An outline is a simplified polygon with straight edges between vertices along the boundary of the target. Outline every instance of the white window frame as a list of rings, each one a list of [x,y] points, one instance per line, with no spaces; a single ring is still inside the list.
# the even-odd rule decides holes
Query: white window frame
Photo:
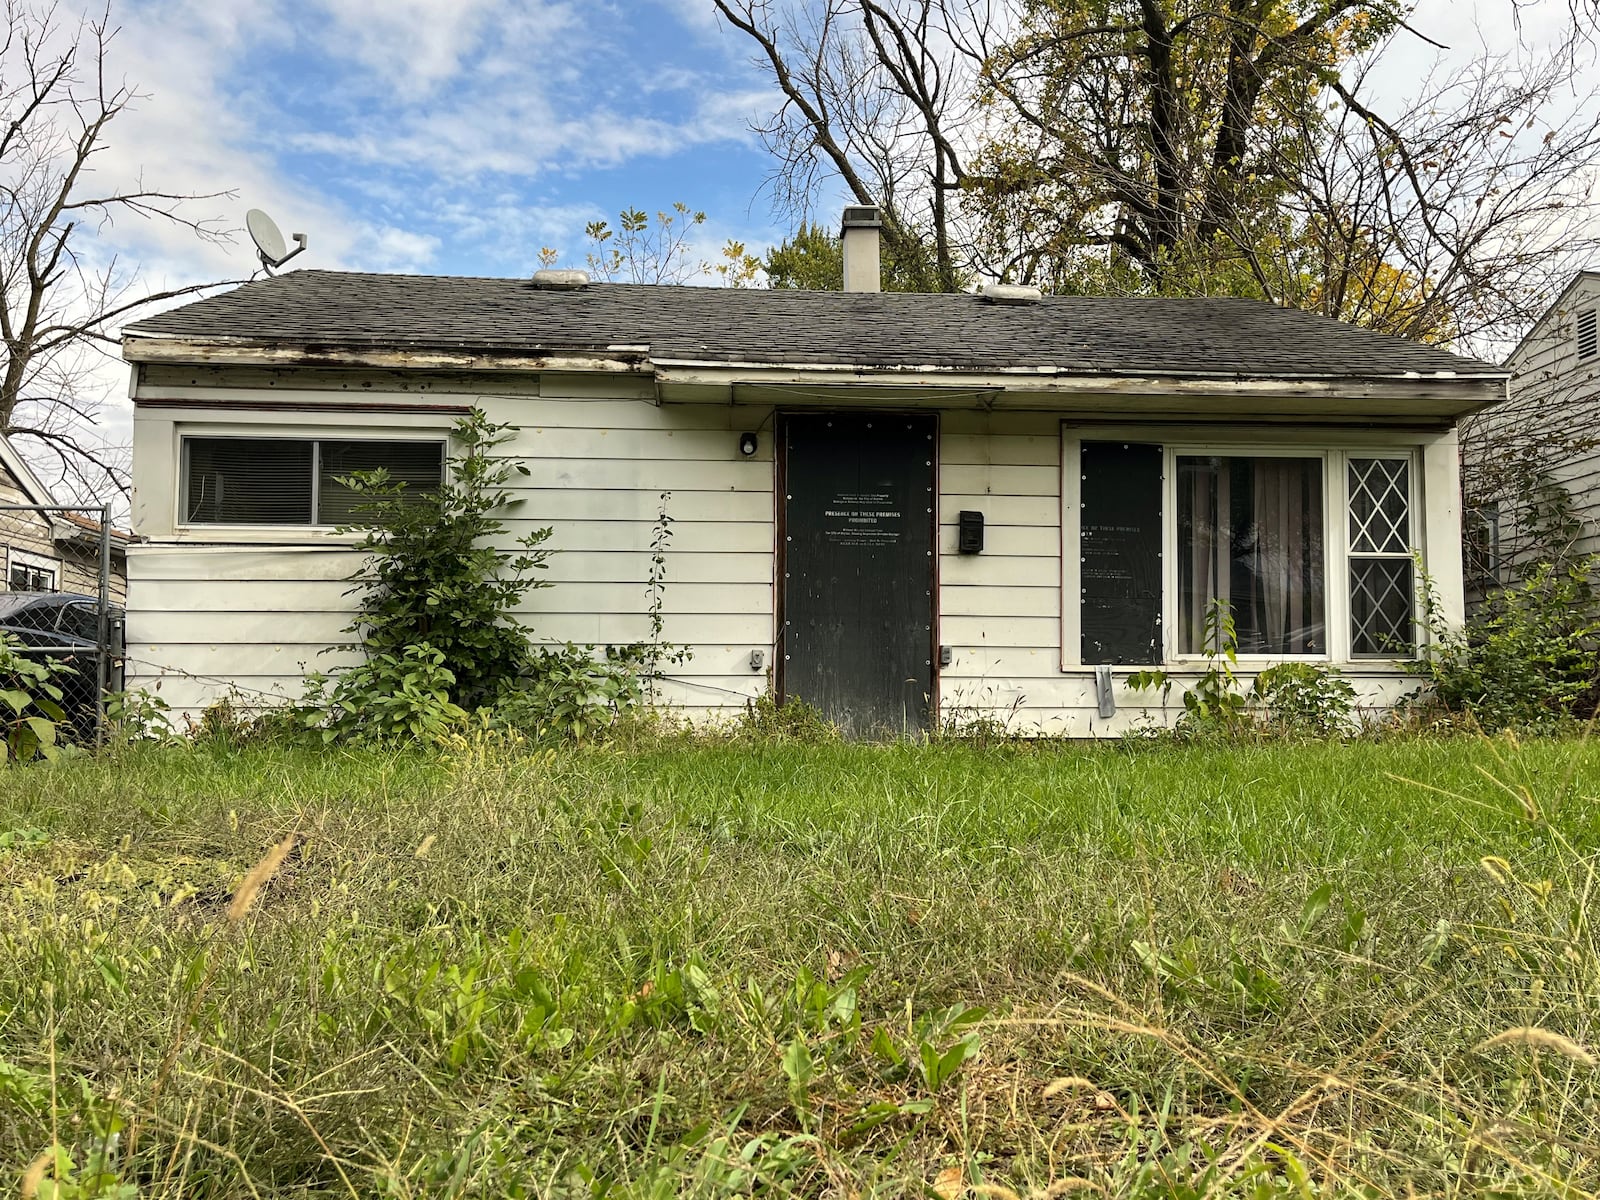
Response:
[[[12,568],[19,565],[47,573],[51,581],[49,590],[53,593],[61,591],[61,563],[59,559],[55,559],[16,547],[10,547],[8,551],[3,590],[10,590],[10,579]]]
[[[1062,459],[1062,543],[1061,670],[1068,673],[1093,669],[1081,659],[1081,444],[1085,441],[1117,441],[1159,445],[1163,448],[1162,497],[1162,546],[1161,666],[1180,671],[1205,669],[1204,654],[1177,652],[1178,565],[1176,459],[1193,456],[1314,458],[1322,460],[1324,491],[1324,615],[1327,651],[1316,655],[1238,655],[1239,666],[1248,670],[1286,660],[1345,666],[1357,671],[1398,669],[1402,658],[1351,658],[1349,498],[1348,458],[1404,458],[1408,460],[1408,539],[1413,554],[1425,553],[1423,491],[1425,435],[1403,440],[1393,432],[1353,430],[1285,430],[1246,434],[1218,427],[1101,425],[1063,420],[1061,431]],[[1423,580],[1413,578],[1415,636],[1419,649],[1425,642]]]
[[[1265,666],[1278,661],[1330,662],[1337,642],[1334,634],[1337,606],[1329,584],[1337,557],[1334,551],[1336,531],[1332,529],[1332,494],[1329,484],[1332,453],[1323,448],[1241,444],[1232,442],[1172,443],[1164,443],[1162,519],[1163,567],[1162,641],[1164,662],[1182,667],[1203,665],[1207,660],[1201,651],[1182,652],[1178,648],[1178,600],[1177,459],[1183,457],[1260,458],[1294,458],[1320,461],[1323,481],[1323,556],[1325,651],[1320,654],[1237,654],[1240,666]]]
[[[321,468],[321,441],[423,442],[440,445],[446,461],[453,452],[453,440],[446,429],[422,428],[377,429],[339,425],[320,426],[204,425],[177,425],[176,479],[173,491],[174,527],[180,534],[203,535],[221,532],[333,535],[339,525],[322,523],[236,523],[196,522],[186,519],[190,440],[272,440],[307,441],[313,443],[311,501],[314,515],[318,510]]]
[[[1419,504],[1420,500],[1419,475],[1422,468],[1420,449],[1414,448],[1408,453],[1400,449],[1347,449],[1340,452],[1341,465],[1340,472],[1342,528],[1342,585],[1340,590],[1345,610],[1342,629],[1344,644],[1343,661],[1358,664],[1414,661],[1424,642],[1424,582],[1413,565],[1423,546]],[[1352,558],[1397,560],[1404,559],[1412,561],[1413,637],[1413,653],[1408,659],[1370,654],[1356,657],[1352,648],[1354,640],[1349,603]],[[1357,552],[1352,549],[1349,516],[1350,494],[1349,462],[1350,458],[1405,459],[1407,463],[1407,552]]]
[[[1489,501],[1463,513],[1464,583],[1469,590],[1488,591],[1501,587],[1501,543],[1503,528],[1501,510],[1497,501]],[[1484,535],[1482,570],[1476,573],[1468,569],[1474,566],[1466,549],[1466,534],[1474,525]]]

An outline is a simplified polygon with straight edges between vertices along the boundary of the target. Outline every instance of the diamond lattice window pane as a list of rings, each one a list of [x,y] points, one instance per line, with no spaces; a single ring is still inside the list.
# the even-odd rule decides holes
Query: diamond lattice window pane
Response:
[[[1352,559],[1350,607],[1352,624],[1351,655],[1358,657],[1408,657],[1415,651],[1413,565],[1410,559]]]
[[[1350,504],[1350,548],[1352,553],[1406,553],[1409,549],[1409,460],[1401,458],[1352,458],[1348,459]]]

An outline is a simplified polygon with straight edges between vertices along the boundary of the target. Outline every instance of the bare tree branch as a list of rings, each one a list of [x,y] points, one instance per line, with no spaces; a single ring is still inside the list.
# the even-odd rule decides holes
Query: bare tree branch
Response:
[[[108,5],[75,21],[61,18],[55,4],[5,0],[6,32],[0,40],[0,339],[5,353],[0,369],[0,435],[31,442],[60,461],[61,475],[79,488],[99,476],[91,491],[123,486],[122,457],[98,447],[85,431],[95,425],[102,400],[92,374],[101,347],[114,345],[119,325],[147,308],[208,291],[212,284],[147,289],[113,256],[107,261],[92,251],[93,237],[122,216],[164,222],[210,241],[230,240],[216,217],[192,215],[194,202],[220,199],[232,193],[191,194],[147,187],[138,179],[122,190],[89,185],[94,157],[104,149],[108,127],[140,97],[130,85],[110,77],[108,50],[116,34]]]

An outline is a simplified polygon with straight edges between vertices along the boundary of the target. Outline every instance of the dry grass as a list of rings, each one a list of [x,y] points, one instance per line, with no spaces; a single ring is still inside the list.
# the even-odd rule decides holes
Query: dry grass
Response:
[[[226,915],[229,921],[240,921],[246,916],[255,902],[261,890],[278,872],[296,845],[296,838],[292,833],[270,848],[260,861],[246,871],[228,907]]]

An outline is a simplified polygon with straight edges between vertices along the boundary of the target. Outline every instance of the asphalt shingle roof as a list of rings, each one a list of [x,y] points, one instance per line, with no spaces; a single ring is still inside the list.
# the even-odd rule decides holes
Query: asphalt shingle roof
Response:
[[[301,270],[260,281],[142,320],[125,333],[296,346],[372,346],[533,353],[645,346],[651,360],[1000,370],[1007,368],[1053,369],[1067,374],[1290,378],[1325,377],[1379,378],[1419,374],[1498,375],[1498,367],[1320,316],[1250,300],[1227,298],[1048,297],[1034,306],[990,304],[973,295],[870,294],[594,283],[578,291],[545,291],[522,279],[397,275]]]

